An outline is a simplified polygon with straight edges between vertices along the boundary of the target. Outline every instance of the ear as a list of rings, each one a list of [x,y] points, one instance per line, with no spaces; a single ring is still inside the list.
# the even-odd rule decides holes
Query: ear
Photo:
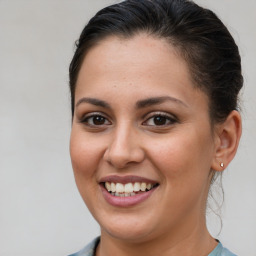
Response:
[[[223,171],[228,165],[234,157],[236,153],[241,135],[242,127],[241,122],[241,118],[240,114],[236,110],[232,111],[224,122],[220,124],[217,124],[215,128],[215,158],[213,159],[212,166],[211,166],[213,170],[219,171]]]

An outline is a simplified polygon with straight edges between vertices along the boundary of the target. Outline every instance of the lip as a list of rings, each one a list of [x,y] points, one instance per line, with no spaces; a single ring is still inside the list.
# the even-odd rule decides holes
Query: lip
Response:
[[[142,177],[128,175],[130,176],[123,176],[111,175],[100,179],[100,188],[104,198],[110,205],[117,207],[129,207],[134,206],[141,203],[145,201],[152,196],[153,192],[154,194],[155,192],[158,187],[159,186],[157,186],[146,192],[140,193],[133,196],[123,197],[114,196],[106,190],[106,189],[102,183],[107,182],[121,183],[124,184],[129,183],[142,182],[154,184],[159,184],[158,182],[153,180]]]
[[[155,191],[158,187],[156,187],[152,189],[149,191],[145,192],[132,196],[126,197],[122,197],[114,196],[107,191],[103,186],[100,186],[103,196],[107,202],[113,206],[120,207],[129,207],[134,206],[143,202],[149,198]]]

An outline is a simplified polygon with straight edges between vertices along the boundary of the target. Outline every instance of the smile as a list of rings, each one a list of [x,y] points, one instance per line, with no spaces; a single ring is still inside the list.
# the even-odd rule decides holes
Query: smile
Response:
[[[159,184],[148,183],[144,182],[126,183],[126,184],[110,182],[105,182],[104,185],[107,191],[113,195],[114,196],[123,197],[127,197],[134,196],[143,192],[147,192],[149,191],[158,185]]]
[[[100,180],[99,184],[104,198],[110,205],[117,207],[129,207],[134,206],[143,202],[151,198],[152,194],[156,191],[160,184],[156,181],[151,180],[146,178],[135,176],[119,176],[113,175],[104,178]]]

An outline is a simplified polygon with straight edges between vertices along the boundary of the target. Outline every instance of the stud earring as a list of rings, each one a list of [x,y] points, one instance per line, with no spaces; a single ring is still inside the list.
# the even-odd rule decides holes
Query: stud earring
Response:
[[[224,163],[222,162],[221,161],[220,165],[223,169],[224,166]]]

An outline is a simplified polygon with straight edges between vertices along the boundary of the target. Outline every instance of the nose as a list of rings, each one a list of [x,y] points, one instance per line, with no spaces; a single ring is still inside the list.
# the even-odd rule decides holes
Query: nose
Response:
[[[145,157],[145,153],[141,145],[141,139],[139,134],[131,128],[124,125],[122,127],[118,127],[113,133],[110,139],[109,144],[104,154],[104,160],[106,161],[114,167],[118,169],[122,169],[128,166],[133,164],[137,164],[143,161]]]

